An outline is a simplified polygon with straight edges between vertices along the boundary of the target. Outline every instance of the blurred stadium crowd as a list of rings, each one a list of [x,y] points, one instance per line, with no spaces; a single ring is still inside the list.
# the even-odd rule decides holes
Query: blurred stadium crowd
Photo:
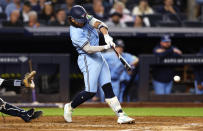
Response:
[[[97,18],[106,22],[108,26],[113,27],[162,27],[176,27],[183,26],[198,27],[203,26],[201,16],[201,3],[203,3],[203,0],[193,0],[196,4],[193,13],[193,20],[197,21],[189,21],[188,18],[189,13],[188,8],[188,1],[182,0],[133,0],[88,0],[81,2],[81,0],[0,0],[0,26],[6,27],[10,26],[15,27],[29,26],[34,28],[42,26],[67,26],[69,25],[67,17],[71,8],[76,4],[82,4],[89,14]]]

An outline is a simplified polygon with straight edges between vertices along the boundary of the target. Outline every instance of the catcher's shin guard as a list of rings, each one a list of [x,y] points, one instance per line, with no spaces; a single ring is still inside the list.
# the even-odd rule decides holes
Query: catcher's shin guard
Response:
[[[8,115],[15,116],[22,118],[25,122],[29,122],[31,119],[32,114],[33,116],[34,110],[35,109],[31,109],[27,111],[26,111],[20,108],[13,105],[9,104],[5,102],[1,99],[0,100],[0,104],[1,104],[0,108],[0,112],[1,112]]]
[[[0,98],[0,110],[1,112],[2,108],[4,108],[6,103]]]

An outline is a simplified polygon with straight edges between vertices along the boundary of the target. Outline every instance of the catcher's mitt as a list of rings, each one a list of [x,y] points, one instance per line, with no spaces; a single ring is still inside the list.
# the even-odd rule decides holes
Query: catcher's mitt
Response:
[[[25,87],[34,88],[35,88],[35,85],[33,80],[35,75],[36,75],[36,71],[33,71],[29,73],[26,73],[24,78],[23,81]]]

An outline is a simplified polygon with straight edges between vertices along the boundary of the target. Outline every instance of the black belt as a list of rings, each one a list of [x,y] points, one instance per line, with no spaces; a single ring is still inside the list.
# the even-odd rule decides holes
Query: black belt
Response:
[[[80,55],[85,54],[87,53],[78,53]]]

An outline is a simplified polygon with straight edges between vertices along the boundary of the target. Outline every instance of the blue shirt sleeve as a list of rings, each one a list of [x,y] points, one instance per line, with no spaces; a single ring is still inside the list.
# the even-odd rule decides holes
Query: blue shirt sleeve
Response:
[[[0,8],[0,13],[4,12],[3,11],[1,5]]]
[[[75,28],[73,27],[71,28],[70,29],[70,36],[72,41],[75,47],[76,46],[82,48],[89,42],[88,37],[84,35],[86,34],[83,33],[83,30],[79,28]]]
[[[113,72],[111,74],[112,80],[116,80],[120,79],[120,77],[124,69],[124,68],[121,63],[116,63],[114,67],[114,69],[113,67],[111,72]]]
[[[176,53],[174,53],[173,49],[176,48],[172,46],[164,51],[165,52],[159,53],[156,51],[161,48],[158,46],[154,48],[153,53],[157,56],[162,58],[169,57],[179,57],[180,55]]]
[[[128,53],[124,53],[123,57],[124,57],[129,64],[131,64],[135,61],[136,57]]]
[[[12,11],[13,10],[14,10],[12,6],[12,4],[8,4],[5,9],[5,12],[7,16],[7,20],[11,19],[10,18],[10,15]]]

